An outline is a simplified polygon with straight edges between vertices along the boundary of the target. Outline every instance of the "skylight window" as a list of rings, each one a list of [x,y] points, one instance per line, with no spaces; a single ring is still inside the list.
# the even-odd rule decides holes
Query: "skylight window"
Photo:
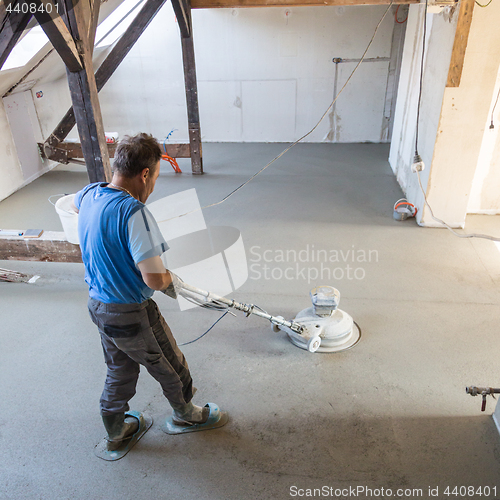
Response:
[[[124,0],[119,7],[118,7],[98,26],[96,34],[96,47],[104,47],[112,44],[126,31],[138,12],[138,7],[142,4],[144,0]]]
[[[125,0],[97,27],[96,40],[96,47],[104,47],[112,44],[122,35],[132,22],[144,0]],[[47,37],[40,26],[35,26],[16,44],[3,66],[2,70],[12,69],[22,67],[32,59],[43,47],[49,41]]]
[[[47,37],[40,26],[35,26],[16,44],[4,64],[2,70],[12,69],[22,67],[34,57],[37,53],[48,41]]]

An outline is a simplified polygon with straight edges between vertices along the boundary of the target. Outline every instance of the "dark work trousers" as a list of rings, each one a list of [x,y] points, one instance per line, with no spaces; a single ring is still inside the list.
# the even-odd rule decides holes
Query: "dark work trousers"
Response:
[[[107,375],[103,392],[100,401],[100,409],[103,416],[129,411],[128,401],[134,396],[139,375],[139,365],[145,366],[148,371],[160,384],[166,398],[171,402],[177,404],[186,404],[192,399],[193,393],[192,381],[187,363],[175,340],[169,327],[152,298],[140,304],[105,304],[89,297],[88,305],[90,316],[99,329],[107,370]]]

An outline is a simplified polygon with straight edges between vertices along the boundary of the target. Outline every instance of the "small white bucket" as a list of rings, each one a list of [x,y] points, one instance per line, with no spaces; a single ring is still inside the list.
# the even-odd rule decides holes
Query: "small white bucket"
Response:
[[[78,229],[78,214],[71,207],[75,194],[70,194],[59,199],[55,204],[55,208],[60,218],[66,238],[71,244],[79,244]]]

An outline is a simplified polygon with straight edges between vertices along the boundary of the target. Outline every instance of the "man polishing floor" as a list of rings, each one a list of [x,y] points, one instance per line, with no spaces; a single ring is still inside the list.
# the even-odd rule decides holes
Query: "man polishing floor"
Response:
[[[108,435],[98,456],[110,460],[121,458],[147,430],[151,423],[142,413],[129,411],[129,400],[134,396],[141,364],[159,382],[166,397],[173,409],[173,416],[161,427],[165,432],[180,433],[219,427],[227,422],[227,415],[219,411],[218,406],[210,403],[204,407],[195,406],[191,401],[195,392],[187,362],[178,347],[170,329],[152,298],[155,289],[175,298],[183,282],[174,274],[166,270],[160,257],[168,248],[155,220],[144,204],[155,188],[160,169],[161,148],[152,136],[143,133],[122,140],[115,151],[112,183],[96,183],[88,185],[75,195],[74,207],[79,214],[78,228],[82,257],[85,267],[85,280],[89,287],[88,308],[92,319],[99,329],[107,370],[107,375],[100,403],[100,411]]]

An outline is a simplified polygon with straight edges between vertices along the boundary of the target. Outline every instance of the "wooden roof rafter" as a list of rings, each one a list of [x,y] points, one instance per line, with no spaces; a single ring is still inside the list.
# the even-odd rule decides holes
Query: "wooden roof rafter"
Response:
[[[31,0],[37,9],[35,17],[50,41],[64,62],[67,68],[72,72],[83,70],[82,64],[75,41],[63,20],[57,12],[54,3],[50,0]]]

